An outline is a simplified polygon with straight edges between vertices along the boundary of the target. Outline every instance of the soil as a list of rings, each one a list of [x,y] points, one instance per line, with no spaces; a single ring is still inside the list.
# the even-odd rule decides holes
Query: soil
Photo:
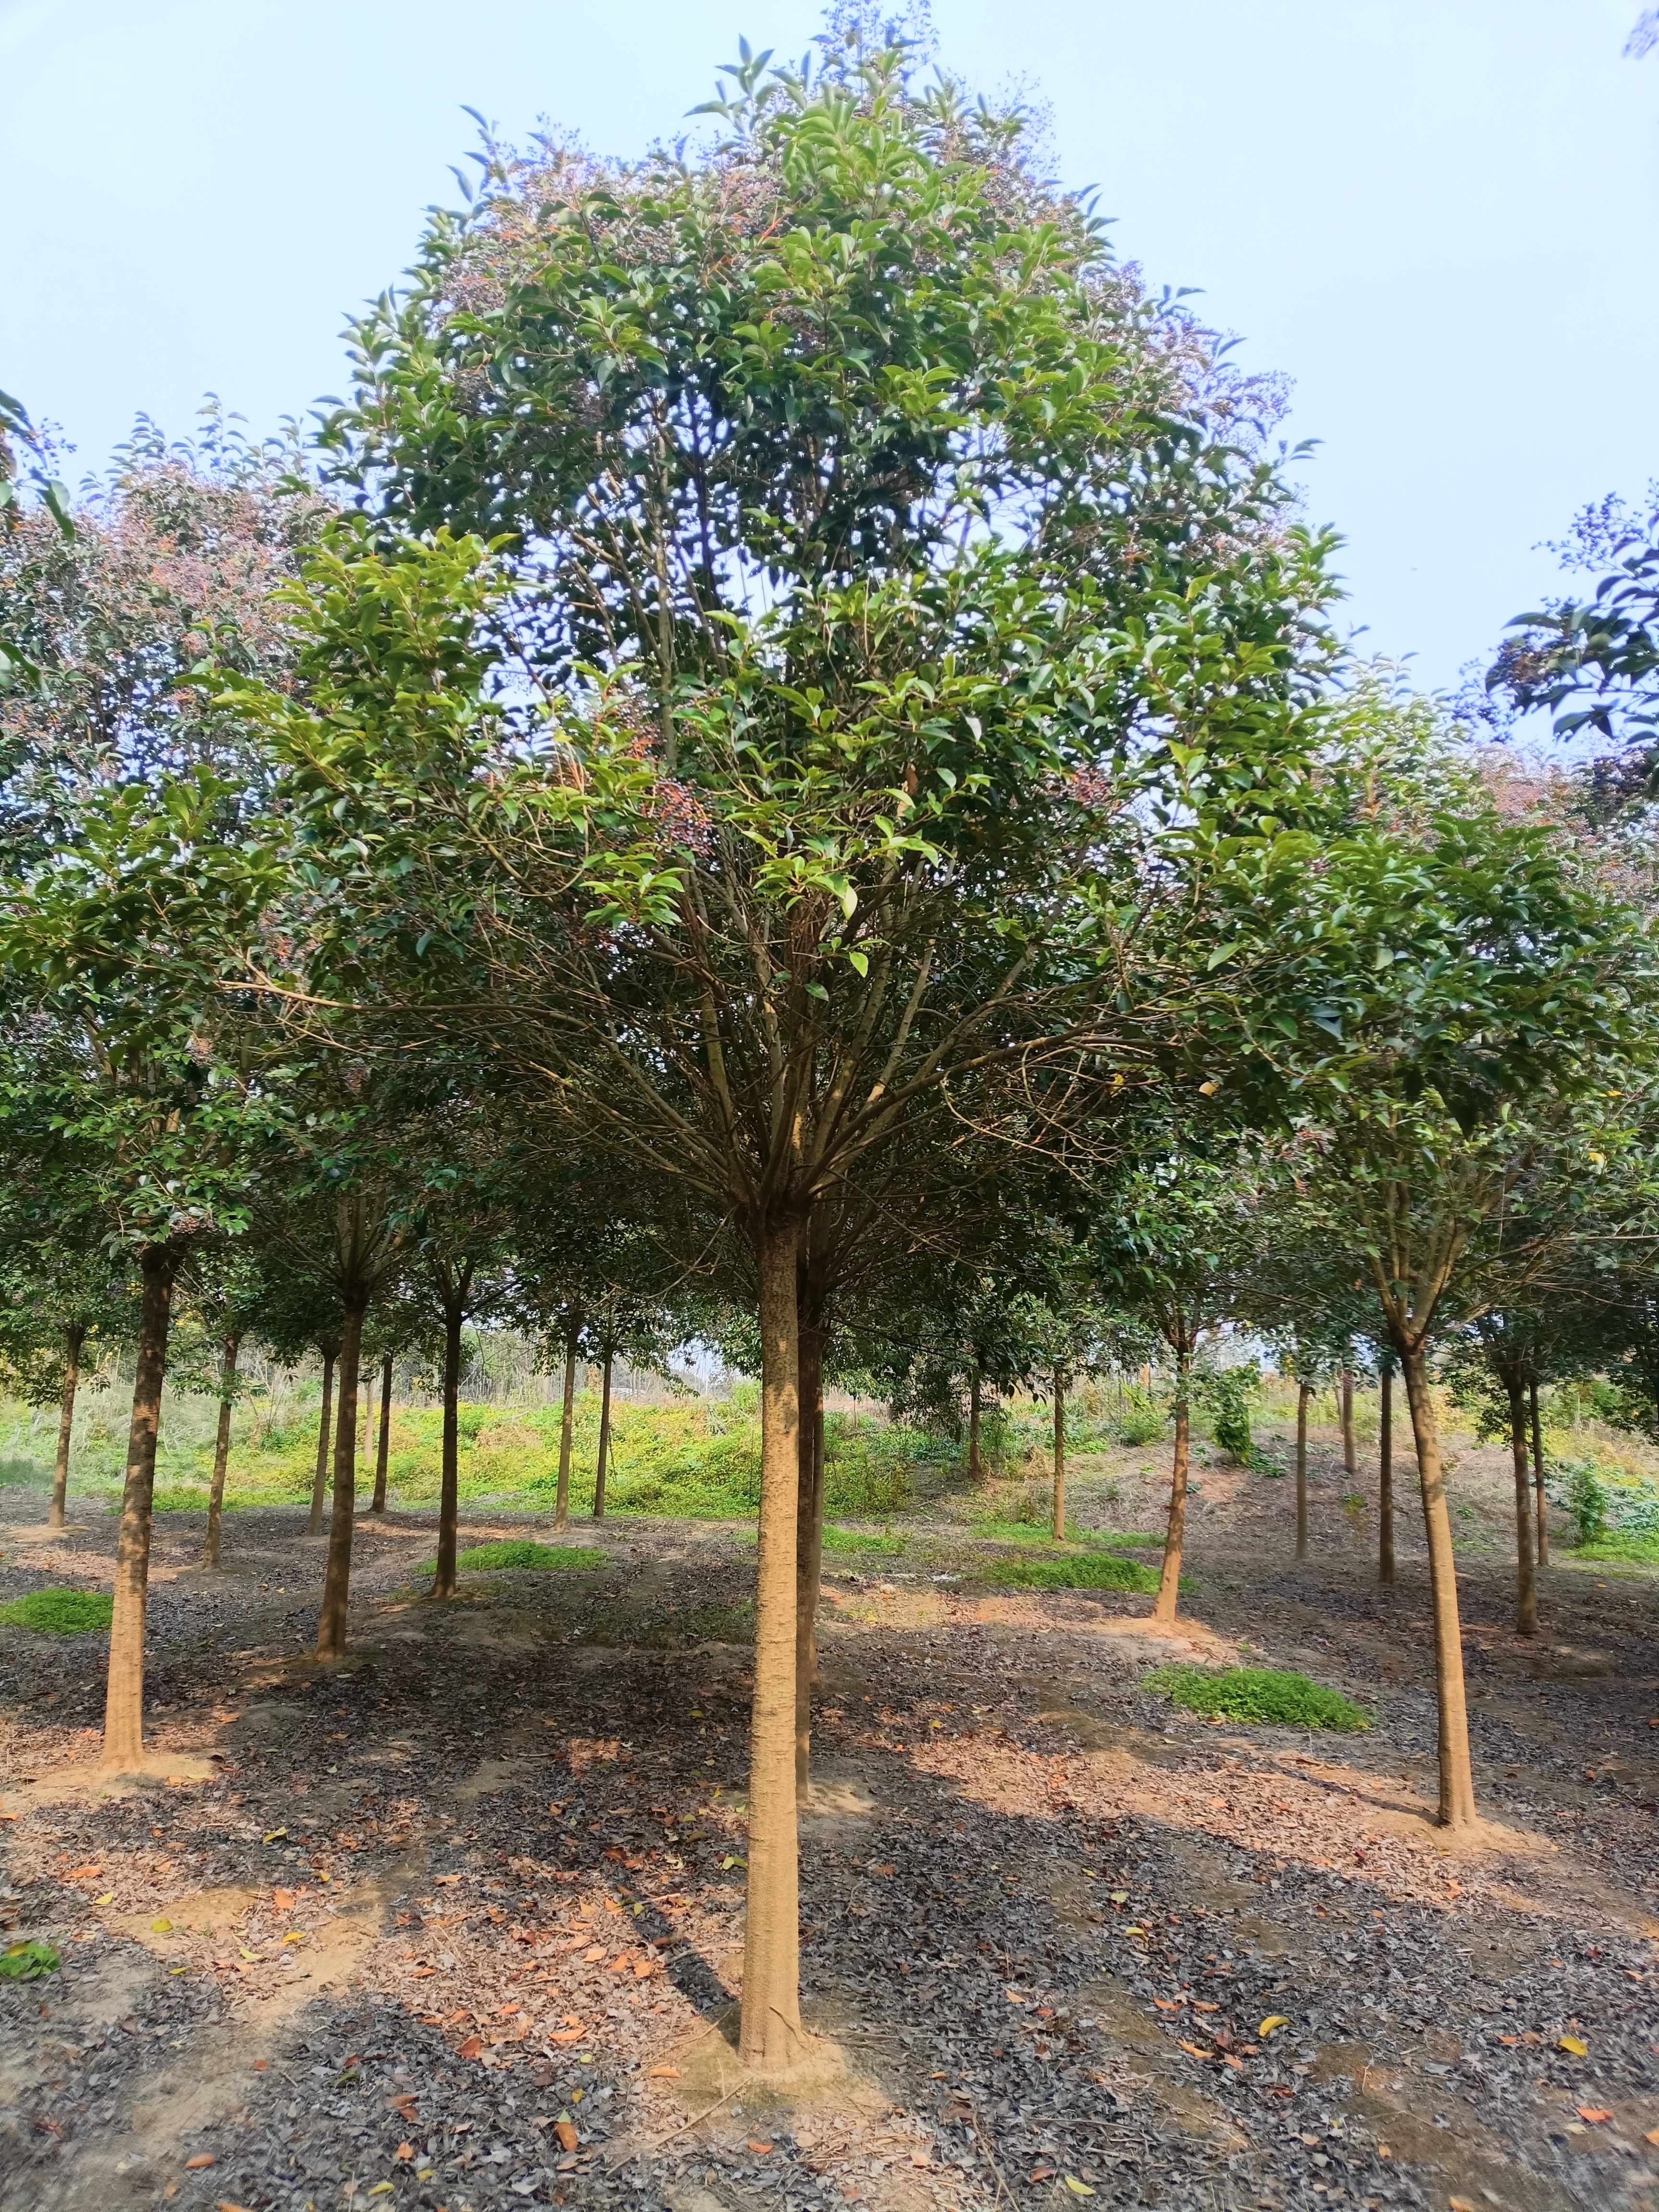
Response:
[[[158,1522],[146,1717],[154,1772],[116,1784],[96,1767],[106,1638],[0,1631],[0,1924],[60,1949],[58,1972],[0,1984],[0,2208],[503,2208],[537,2203],[741,2212],[750,2208],[1264,2207],[1659,2208],[1659,1588],[1651,1574],[1556,1561],[1543,1579],[1543,1633],[1513,1635],[1502,1454],[1462,1456],[1462,1603],[1483,1836],[1455,1850],[1433,1829],[1434,1714],[1425,1565],[1402,1462],[1397,1586],[1376,1587],[1370,1514],[1321,1447],[1310,1559],[1292,1560],[1290,1483],[1203,1468],[1188,1541],[1192,1589],[1174,1640],[1151,1632],[1148,1596],[994,1590],[963,1499],[932,1500],[898,1558],[828,1555],[813,1803],[803,1823],[804,1977],[817,2071],[785,2092],[757,2092],[735,2067],[751,1544],[722,1526],[634,1520],[575,1529],[605,1559],[595,1572],[471,1575],[449,1605],[424,1600],[411,1571],[433,1553],[431,1516],[360,1521],[349,1658],[325,1668],[312,1656],[325,1551],[295,1510],[228,1516],[222,1570],[201,1570],[198,1516]],[[1372,1730],[1345,1737],[1199,1721],[1140,1685],[1165,1657],[1298,1667],[1376,1711]],[[35,1493],[0,1493],[0,1598],[53,1583],[108,1587],[114,1516],[49,1536]],[[1084,1522],[1155,1528],[1159,1472],[1145,1451],[1082,1460],[1073,1495]],[[463,1540],[545,1532],[528,1516],[473,1510]]]

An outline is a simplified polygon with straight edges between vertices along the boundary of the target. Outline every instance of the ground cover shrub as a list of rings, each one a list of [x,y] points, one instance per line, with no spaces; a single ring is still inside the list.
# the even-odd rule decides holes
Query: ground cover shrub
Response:
[[[1001,1586],[1023,1589],[1100,1589],[1155,1594],[1161,1580],[1158,1570],[1115,1554],[1040,1559],[1018,1558],[998,1560],[988,1570],[987,1579]]]
[[[1161,1668],[1143,1679],[1141,1686],[1195,1713],[1257,1724],[1357,1731],[1370,1728],[1373,1717],[1339,1692],[1317,1684],[1298,1673],[1274,1669],[1239,1668],[1215,1670],[1186,1663]]]
[[[1570,1511],[1574,1520],[1577,1547],[1582,1549],[1613,1539],[1659,1538],[1659,1485],[1639,1469],[1597,1455],[1559,1461],[1549,1468],[1546,1488],[1551,1501]]]
[[[848,1553],[898,1554],[905,1550],[908,1540],[903,1534],[896,1536],[890,1531],[876,1534],[840,1528],[827,1523],[823,1532],[823,1549]]]
[[[39,1978],[58,1969],[60,1963],[60,1954],[52,1944],[38,1941],[26,1941],[15,1943],[0,1952],[0,1978],[27,1980]]]
[[[210,1502],[210,1492],[207,1489],[181,1485],[172,1485],[155,1489],[153,1497],[153,1510],[157,1513],[206,1511]],[[111,1505],[111,1510],[119,1510],[119,1500]]]
[[[1601,1561],[1659,1566],[1659,1532],[1617,1531],[1574,1547],[1571,1557],[1594,1562]]]
[[[113,1599],[107,1594],[57,1588],[38,1590],[0,1606],[0,1620],[43,1634],[72,1635],[110,1629]]]
[[[580,1571],[609,1566],[608,1555],[593,1547],[556,1547],[526,1540],[504,1540],[472,1547],[458,1554],[457,1568],[477,1571]],[[436,1559],[425,1562],[414,1571],[422,1575],[436,1572]]]

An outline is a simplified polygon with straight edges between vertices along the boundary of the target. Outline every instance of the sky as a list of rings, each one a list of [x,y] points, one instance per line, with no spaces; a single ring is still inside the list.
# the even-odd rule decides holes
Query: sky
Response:
[[[1349,623],[1364,649],[1405,659],[1425,685],[1454,686],[1461,666],[1487,657],[1505,622],[1562,580],[1541,541],[1561,536],[1577,507],[1611,490],[1635,497],[1659,471],[1658,354],[1659,57],[1622,58],[1638,0],[934,0],[939,59],[980,90],[1021,86],[1048,107],[1053,171],[1066,185],[1095,187],[1118,251],[1155,284],[1197,288],[1203,316],[1242,340],[1239,359],[1293,380],[1290,437],[1319,441],[1300,473],[1309,519],[1341,532]],[[796,57],[820,23],[815,0],[0,0],[0,385],[75,442],[70,474],[99,468],[141,410],[178,435],[210,390],[261,432],[345,386],[344,321],[408,265],[427,206],[457,198],[449,168],[477,139],[468,106],[519,138],[544,116],[602,152],[629,155],[678,131],[742,34]]]

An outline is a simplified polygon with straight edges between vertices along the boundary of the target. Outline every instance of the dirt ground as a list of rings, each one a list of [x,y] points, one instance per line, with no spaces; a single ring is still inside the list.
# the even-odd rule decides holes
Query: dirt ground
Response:
[[[747,1604],[755,1556],[738,1531],[640,1520],[575,1529],[601,1562],[591,1573],[477,1575],[447,1607],[417,1595],[430,1516],[360,1523],[351,1658],[326,1669],[310,1656],[325,1554],[295,1511],[232,1516],[222,1571],[203,1572],[193,1520],[160,1523],[149,1624],[152,1778],[116,1788],[94,1768],[106,1641],[0,1629],[0,1926],[61,1948],[60,1972],[0,1987],[0,2208],[501,2208],[538,2203],[738,2212],[752,2208],[1261,2207],[1659,2208],[1659,1583],[1652,1575],[1557,1564],[1536,1640],[1511,1634],[1499,1462],[1467,1463],[1463,1603],[1479,1789],[1493,1829],[1484,1850],[1449,1855],[1432,1830],[1434,1721],[1425,1575],[1403,1465],[1399,1585],[1376,1589],[1370,1521],[1322,1454],[1310,1561],[1291,1560],[1290,1484],[1206,1470],[1191,1537],[1192,1589],[1176,1653],[1298,1666],[1376,1711],[1370,1734],[1325,1736],[1200,1722],[1139,1686],[1170,1649],[1146,1634],[1147,1599],[1108,1593],[995,1593],[958,1501],[936,1501],[899,1558],[831,1554],[817,1725],[817,1790],[803,1832],[804,1981],[823,2076],[786,2103],[744,2086],[729,2042],[740,1966]],[[54,1583],[108,1585],[113,1517],[48,1538],[34,1494],[0,1493],[0,1598]],[[1119,1529],[1155,1527],[1159,1470],[1132,1452],[1080,1468],[1079,1517]],[[543,1532],[518,1516],[472,1513],[466,1539]]]

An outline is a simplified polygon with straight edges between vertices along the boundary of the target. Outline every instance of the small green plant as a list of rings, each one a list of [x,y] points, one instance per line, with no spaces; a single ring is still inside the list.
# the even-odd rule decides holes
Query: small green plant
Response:
[[[36,1979],[57,1970],[60,1964],[60,1954],[52,1944],[38,1941],[16,1942],[0,1953],[0,1978],[24,1980]]]
[[[1151,1392],[1134,1386],[1125,1392],[1123,1405],[1110,1421],[1110,1433],[1113,1440],[1124,1448],[1135,1449],[1158,1440],[1169,1431],[1170,1418],[1166,1410],[1157,1403]]]
[[[207,1489],[180,1485],[158,1488],[154,1493],[152,1504],[154,1512],[161,1513],[207,1511],[210,1495]],[[112,1510],[119,1510],[119,1500]]]
[[[583,1570],[605,1567],[611,1563],[604,1552],[590,1547],[555,1547],[526,1540],[511,1540],[489,1542],[458,1553],[457,1568],[476,1571]],[[436,1572],[436,1559],[426,1561],[413,1571],[422,1576]]]
[[[1217,1671],[1186,1663],[1161,1668],[1143,1679],[1141,1686],[1195,1713],[1261,1725],[1360,1730],[1370,1728],[1373,1717],[1340,1693],[1315,1683],[1302,1674],[1273,1669],[1237,1668]]]
[[[1106,1555],[1043,1559],[1014,1558],[997,1561],[988,1570],[988,1579],[1004,1587],[1048,1589],[1099,1589],[1145,1593],[1157,1592],[1161,1577],[1158,1570],[1123,1557]]]
[[[880,1534],[872,1534],[826,1524],[822,1536],[824,1549],[842,1552],[888,1554],[900,1554],[905,1550],[908,1540],[903,1534],[895,1536],[890,1531]]]
[[[1573,1557],[1588,1560],[1659,1566],[1659,1534],[1632,1531],[1614,1531],[1594,1540],[1574,1547]]]
[[[35,1591],[0,1606],[0,1620],[43,1634],[73,1635],[110,1629],[113,1600],[108,1594],[79,1591],[62,1587]]]

